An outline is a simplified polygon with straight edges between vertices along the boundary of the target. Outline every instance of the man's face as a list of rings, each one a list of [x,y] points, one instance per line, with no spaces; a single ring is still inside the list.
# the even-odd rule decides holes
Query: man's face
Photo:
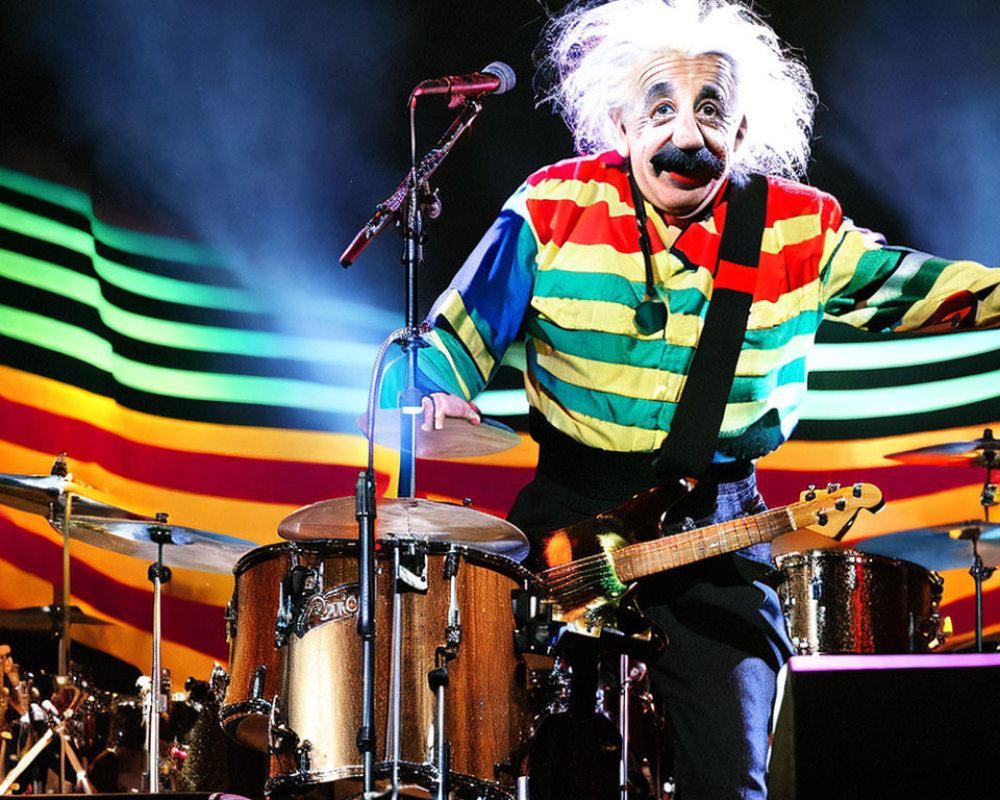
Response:
[[[666,53],[651,61],[634,79],[629,100],[620,118],[618,151],[629,159],[639,188],[652,204],[670,217],[683,218],[698,210],[712,198],[728,174],[732,155],[744,137],[745,121],[737,109],[735,76],[731,62],[722,56],[711,54],[689,57],[674,53]]]

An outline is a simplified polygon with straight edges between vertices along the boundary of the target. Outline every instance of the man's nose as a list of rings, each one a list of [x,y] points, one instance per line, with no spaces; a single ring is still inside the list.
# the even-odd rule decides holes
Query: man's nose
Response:
[[[683,150],[697,150],[704,146],[704,140],[700,129],[695,118],[693,111],[680,112],[675,119],[672,141],[677,148]]]

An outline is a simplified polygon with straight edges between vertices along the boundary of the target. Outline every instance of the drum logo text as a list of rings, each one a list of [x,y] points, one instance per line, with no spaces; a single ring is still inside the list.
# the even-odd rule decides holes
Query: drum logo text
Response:
[[[322,624],[348,619],[356,616],[359,610],[359,583],[351,583],[336,587],[314,595],[308,600],[303,612],[305,625],[303,627],[307,630]]]

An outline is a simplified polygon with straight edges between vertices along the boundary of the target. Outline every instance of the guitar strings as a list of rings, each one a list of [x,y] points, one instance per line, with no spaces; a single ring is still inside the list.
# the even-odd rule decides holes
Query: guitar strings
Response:
[[[543,570],[538,573],[552,597],[570,597],[581,588],[586,588],[595,580],[610,573],[618,580],[614,567],[614,550],[588,556]],[[681,534],[659,540],[651,540],[649,549],[632,558],[672,556],[689,551],[697,556],[694,561],[731,551],[722,549],[717,553],[710,553],[711,545],[709,538],[703,534],[697,537]],[[743,517],[721,523],[717,526],[721,544],[726,533],[748,533],[749,544],[755,543],[752,534],[756,531],[765,531],[769,534],[779,529],[778,520],[786,509],[782,507],[753,517]],[[682,561],[666,567],[681,566],[692,561]],[[759,541],[769,541],[772,536]]]

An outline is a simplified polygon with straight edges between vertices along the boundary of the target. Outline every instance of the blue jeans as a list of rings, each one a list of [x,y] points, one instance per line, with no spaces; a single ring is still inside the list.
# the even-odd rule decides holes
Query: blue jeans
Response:
[[[663,629],[671,642],[663,656],[650,668],[652,679],[667,708],[674,735],[674,773],[677,784],[677,800],[715,800],[725,798],[765,798],[768,737],[778,671],[792,652],[777,594],[764,580],[770,559],[770,545],[758,545],[737,555],[710,560],[652,578],[642,589],[643,611]],[[698,521],[700,526],[761,512],[765,509],[753,475],[742,481],[719,485],[716,513]]]

